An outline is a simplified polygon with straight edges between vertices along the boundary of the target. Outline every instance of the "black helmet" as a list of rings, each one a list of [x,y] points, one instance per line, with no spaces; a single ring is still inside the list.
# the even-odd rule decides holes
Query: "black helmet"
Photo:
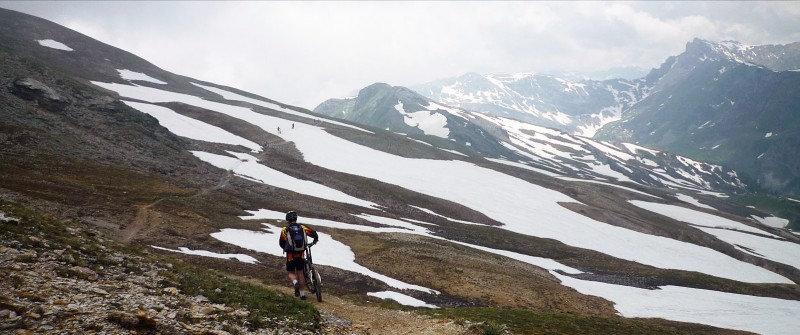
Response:
[[[297,221],[297,219],[298,217],[296,212],[295,211],[291,211],[286,213],[286,221],[293,222]]]

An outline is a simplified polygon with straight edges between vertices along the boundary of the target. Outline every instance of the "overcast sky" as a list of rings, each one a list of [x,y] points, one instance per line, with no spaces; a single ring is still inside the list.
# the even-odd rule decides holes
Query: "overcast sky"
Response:
[[[311,109],[328,98],[347,96],[372,83],[383,82],[398,86],[408,86],[467,73],[518,72],[554,73],[562,71],[581,73],[626,66],[657,67],[668,57],[683,52],[686,43],[697,37],[713,41],[736,40],[746,44],[783,44],[800,41],[800,2],[502,2],[498,1],[438,2],[271,2],[211,2],[165,1],[145,2],[91,1],[37,2],[0,1],[0,7],[17,10],[50,20],[142,57],[167,71],[237,88],[283,102]]]

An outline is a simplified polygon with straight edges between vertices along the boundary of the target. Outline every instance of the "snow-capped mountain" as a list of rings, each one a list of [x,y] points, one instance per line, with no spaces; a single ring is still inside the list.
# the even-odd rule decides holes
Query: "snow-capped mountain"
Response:
[[[703,163],[687,158],[641,147],[630,143],[614,144],[595,140],[505,117],[495,116],[444,105],[405,88],[379,83],[363,88],[356,97],[341,99],[330,99],[315,108],[315,112],[402,134],[444,150],[465,155],[475,155],[497,159],[497,161],[537,170],[554,176],[571,177],[608,181],[624,181],[646,186],[669,188],[680,188],[697,191],[742,192],[747,187],[737,176],[736,172],[716,165]]]
[[[287,287],[284,257],[276,241],[285,211],[296,210],[302,223],[312,226],[322,236],[313,256],[325,279],[325,294],[344,309],[387,298],[427,308],[479,306],[488,314],[512,311],[600,320],[600,333],[625,333],[618,325],[620,314],[653,329],[690,333],[699,330],[721,333],[731,329],[767,334],[793,334],[800,326],[796,317],[800,311],[800,237],[783,228],[790,223],[761,209],[761,202],[746,207],[728,198],[680,189],[650,187],[594,178],[604,173],[587,167],[582,178],[564,178],[551,164],[569,159],[591,166],[596,161],[654,164],[661,153],[630,145],[613,146],[498,117],[475,114],[426,101],[384,99],[409,131],[401,133],[335,119],[232,88],[169,73],[138,57],[45,20],[0,9],[0,110],[0,201],[22,203],[87,226],[97,234],[217,270],[218,275]],[[474,135],[476,144],[454,137],[456,126],[507,135],[506,156],[493,157],[474,149],[479,138],[489,142],[503,137]],[[51,299],[26,292],[1,290],[3,301]],[[675,157],[679,164],[696,166],[695,176],[712,171],[710,166]],[[342,310],[324,303],[306,306],[335,314]],[[130,274],[145,283],[148,274],[135,268]],[[382,317],[400,311],[373,306]],[[119,289],[111,286],[103,297],[112,298]],[[24,257],[60,257],[51,252]],[[30,246],[43,240],[31,235]],[[70,271],[55,271],[58,276],[68,276]],[[15,320],[35,317],[29,312]]]
[[[800,72],[794,70],[800,68],[800,43],[778,46],[746,46],[733,42],[715,43],[699,40],[688,43],[685,53],[670,58],[658,69],[654,70],[644,79],[651,87],[649,95],[624,112],[621,120],[608,125],[598,132],[597,139],[632,142],[681,154],[697,159],[727,166],[738,171],[753,184],[770,191],[787,194],[800,194],[800,161],[797,148],[800,148],[800,117],[797,113],[800,108]]]
[[[583,80],[575,82],[553,76],[538,74],[467,74],[457,78],[440,80],[411,88],[434,101],[490,115],[511,118],[560,130],[570,134],[617,142],[630,142],[720,165],[736,170],[753,185],[772,192],[794,195],[800,194],[800,163],[797,149],[800,120],[794,112],[798,110],[797,79],[800,75],[800,44],[747,46],[731,41],[717,43],[696,39],[687,44],[685,53],[667,58],[661,66],[642,78],[632,80],[620,79],[600,81]]]
[[[465,109],[482,112],[491,115],[512,118],[543,126],[559,129],[571,133],[590,137],[602,126],[621,117],[621,113],[642,98],[643,90],[638,82],[621,79],[616,79],[601,81],[587,80],[576,82],[550,75],[526,73],[510,74],[483,74],[469,73],[457,78],[439,80],[418,86],[412,86],[411,89],[435,101]]]

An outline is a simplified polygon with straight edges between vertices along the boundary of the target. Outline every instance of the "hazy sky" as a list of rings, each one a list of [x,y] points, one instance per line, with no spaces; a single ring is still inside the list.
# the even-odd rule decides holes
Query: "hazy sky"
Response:
[[[142,57],[167,71],[238,88],[283,102],[311,109],[328,98],[347,96],[374,82],[408,86],[467,73],[516,72],[554,73],[558,71],[586,72],[626,66],[657,67],[668,57],[683,52],[686,43],[697,37],[713,41],[736,40],[746,44],[782,44],[800,41],[800,2],[502,2],[498,1],[426,2],[353,1],[339,2],[211,2],[165,1],[145,2],[91,1],[37,2],[0,1],[0,6],[45,18]]]

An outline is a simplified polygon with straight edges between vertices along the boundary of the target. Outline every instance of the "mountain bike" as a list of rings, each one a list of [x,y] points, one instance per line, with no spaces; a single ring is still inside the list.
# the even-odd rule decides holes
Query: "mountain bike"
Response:
[[[310,243],[312,244],[307,244],[305,254],[306,252],[306,259],[304,269],[305,284],[307,289],[311,292],[315,294],[318,302],[322,302],[322,282],[321,277],[318,271],[314,267],[310,250],[315,243]]]

